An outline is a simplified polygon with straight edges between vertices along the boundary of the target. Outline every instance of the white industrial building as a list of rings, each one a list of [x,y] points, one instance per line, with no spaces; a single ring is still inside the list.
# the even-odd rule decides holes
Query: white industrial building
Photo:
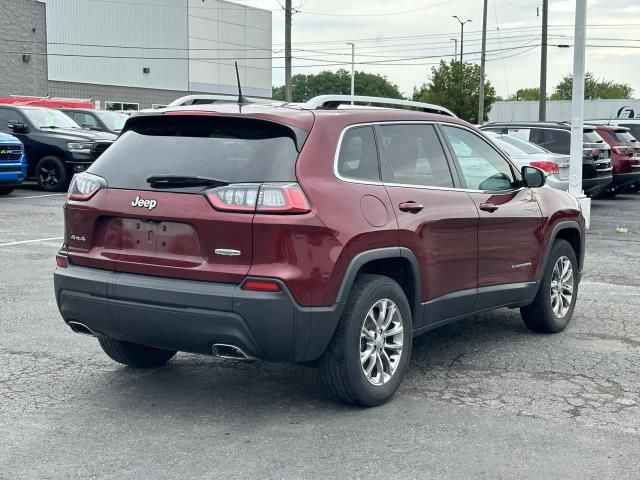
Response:
[[[597,99],[584,101],[584,113],[585,119],[591,119],[626,118],[640,116],[640,99]],[[488,116],[490,121],[536,121],[539,117],[539,101],[498,101],[493,106]],[[546,117],[548,121],[571,121],[571,100],[548,100]]]
[[[13,91],[4,91],[0,94],[24,94],[97,99],[104,108],[145,108],[162,105],[188,93],[215,93],[232,94],[238,92],[234,62],[238,63],[243,92],[249,96],[271,97],[272,63],[271,11],[254,8],[221,0],[43,0],[0,0],[2,10],[30,9],[32,16],[45,15],[46,35],[46,51],[34,51],[42,41],[29,44],[30,27],[26,25],[20,36],[22,51],[31,47],[31,58],[21,66],[28,73],[29,63],[46,62],[46,81],[39,83],[46,86],[46,91],[20,91],[20,78],[16,79]],[[35,4],[46,3],[44,9]]]

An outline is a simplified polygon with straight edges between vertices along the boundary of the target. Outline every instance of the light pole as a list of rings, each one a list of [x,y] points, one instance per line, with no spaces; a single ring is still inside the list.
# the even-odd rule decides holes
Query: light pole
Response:
[[[450,39],[454,42],[454,59],[458,58],[457,57],[458,51],[458,40],[459,39],[455,38]]]
[[[355,44],[353,43],[348,43],[346,44],[351,45],[352,52],[351,71],[351,98],[352,96],[351,105],[354,105],[355,87]]]
[[[467,22],[468,23],[473,21],[469,19],[463,21],[456,15],[455,15],[451,17],[457,19],[461,26],[461,31],[460,52],[460,62],[462,65],[463,61],[463,52],[464,30],[464,26]]]

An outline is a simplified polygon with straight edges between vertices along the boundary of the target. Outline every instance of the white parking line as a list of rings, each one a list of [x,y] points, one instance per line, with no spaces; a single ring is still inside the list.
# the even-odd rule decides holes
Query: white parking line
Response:
[[[48,238],[43,238],[37,239],[12,242],[0,244],[0,247],[4,247],[23,244],[36,243],[48,241],[59,240],[61,240],[65,237],[50,237]]]
[[[39,195],[23,196],[9,197],[5,198],[5,200],[9,200],[26,199],[44,197],[56,196],[67,195],[66,193],[55,193],[53,194],[45,194]]]

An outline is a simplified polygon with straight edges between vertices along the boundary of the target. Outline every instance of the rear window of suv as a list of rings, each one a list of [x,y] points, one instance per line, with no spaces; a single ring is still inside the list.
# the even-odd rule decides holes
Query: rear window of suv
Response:
[[[133,122],[111,147],[90,167],[89,172],[105,178],[110,188],[137,189],[152,189],[147,182],[147,177],[159,175],[200,176],[219,179],[229,183],[295,181],[295,165],[298,154],[293,130],[286,126],[268,121],[244,118],[203,116],[168,116],[164,117],[141,118]],[[182,191],[193,189],[201,190],[202,187],[177,187]]]
[[[583,142],[586,143],[604,143],[604,141],[602,137],[594,130],[584,130],[583,138]]]
[[[620,129],[622,130],[617,130],[613,131],[610,133],[614,140],[620,142],[634,142],[638,141],[636,139],[629,131]]]

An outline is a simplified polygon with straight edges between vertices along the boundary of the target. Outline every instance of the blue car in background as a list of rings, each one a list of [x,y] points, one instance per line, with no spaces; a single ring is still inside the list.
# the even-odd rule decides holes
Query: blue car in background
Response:
[[[26,176],[27,170],[27,162],[22,142],[14,136],[2,133],[0,133],[0,195],[6,195],[12,192],[17,185],[21,184]]]

